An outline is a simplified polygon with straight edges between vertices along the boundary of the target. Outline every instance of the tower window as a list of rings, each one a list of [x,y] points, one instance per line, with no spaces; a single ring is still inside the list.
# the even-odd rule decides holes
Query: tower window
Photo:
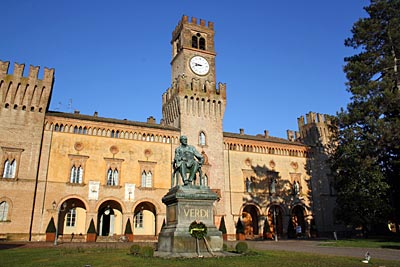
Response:
[[[199,40],[199,49],[204,50],[207,48],[205,46],[206,42],[205,44],[205,40],[202,36]]]
[[[198,38],[196,36],[192,36],[192,47],[194,48],[198,48]]]
[[[196,33],[198,34],[192,36],[192,47],[197,49],[206,50],[206,41],[204,37],[202,37],[200,33]]]

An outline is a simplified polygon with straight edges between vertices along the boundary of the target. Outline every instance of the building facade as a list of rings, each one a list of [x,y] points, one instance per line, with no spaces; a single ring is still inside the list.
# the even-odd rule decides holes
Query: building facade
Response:
[[[0,177],[0,237],[12,240],[44,241],[47,226],[53,217],[58,233],[63,240],[72,240],[84,239],[90,222],[94,221],[99,241],[119,240],[130,222],[135,239],[156,239],[165,219],[166,208],[161,200],[171,187],[172,160],[181,135],[186,135],[189,141],[205,158],[203,182],[219,195],[214,205],[214,222],[218,228],[223,217],[229,239],[234,239],[238,220],[243,222],[247,239],[261,237],[268,231],[263,228],[267,219],[271,233],[281,237],[292,237],[296,228],[306,237],[335,230],[332,214],[335,202],[330,179],[325,163],[326,155],[325,151],[329,138],[329,117],[312,112],[298,119],[299,131],[288,131],[288,139],[269,136],[268,131],[256,136],[246,134],[242,128],[238,133],[224,132],[222,127],[228,92],[226,84],[216,82],[214,23],[183,16],[172,34],[171,86],[162,96],[162,118],[158,124],[152,116],[145,122],[140,122],[99,117],[97,113],[89,115],[56,112],[48,110],[54,79],[54,69],[45,69],[43,79],[38,78],[39,67],[30,67],[28,78],[22,76],[24,65],[14,64],[14,73],[8,73],[9,62],[0,61],[0,149],[2,179]]]

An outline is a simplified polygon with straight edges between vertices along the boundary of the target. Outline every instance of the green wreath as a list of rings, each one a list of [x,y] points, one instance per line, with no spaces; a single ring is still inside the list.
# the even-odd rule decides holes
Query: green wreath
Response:
[[[199,240],[204,238],[207,234],[207,228],[205,224],[201,222],[198,222],[194,221],[190,224],[189,228],[189,232],[191,236]]]

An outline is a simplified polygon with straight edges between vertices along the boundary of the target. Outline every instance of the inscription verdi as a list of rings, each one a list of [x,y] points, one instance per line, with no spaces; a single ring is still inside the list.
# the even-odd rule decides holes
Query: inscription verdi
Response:
[[[210,210],[206,209],[190,208],[185,208],[183,209],[185,217],[194,218],[206,218],[206,219],[210,218]]]

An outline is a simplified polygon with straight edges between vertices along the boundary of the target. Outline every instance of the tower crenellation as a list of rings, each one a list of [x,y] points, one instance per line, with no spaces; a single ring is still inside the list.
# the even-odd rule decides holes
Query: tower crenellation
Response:
[[[14,63],[14,71],[9,74],[9,62],[0,61],[0,100],[3,108],[11,108],[15,110],[25,110],[42,112],[46,111],[49,103],[54,80],[54,69],[45,68],[43,79],[38,78],[40,66],[30,66],[27,78],[23,76],[25,64]]]
[[[298,119],[298,124],[300,137],[302,141],[309,145],[315,146],[326,145],[329,141],[331,135],[330,130],[331,120],[329,115],[312,112],[310,112],[305,116],[307,117],[301,116]]]

